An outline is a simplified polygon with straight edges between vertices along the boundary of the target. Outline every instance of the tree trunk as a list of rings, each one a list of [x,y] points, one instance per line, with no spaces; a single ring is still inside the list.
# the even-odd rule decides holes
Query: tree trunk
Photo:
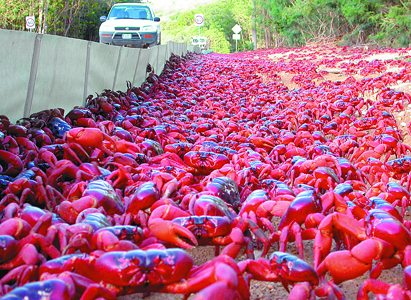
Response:
[[[256,5],[255,0],[252,0],[252,40],[254,48],[254,50],[257,50],[257,40],[256,23]]]
[[[47,17],[49,4],[49,0],[46,0],[46,7],[44,16],[44,20],[43,24],[42,33],[45,34],[47,33],[47,26],[48,28]]]
[[[41,0],[40,2],[39,11],[39,15],[38,28],[37,32],[40,33],[42,33],[42,28],[43,16],[44,4],[44,0]]]

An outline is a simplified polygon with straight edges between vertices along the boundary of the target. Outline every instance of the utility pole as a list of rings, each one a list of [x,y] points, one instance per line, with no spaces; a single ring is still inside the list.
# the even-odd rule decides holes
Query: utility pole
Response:
[[[256,0],[252,0],[252,43],[253,41],[254,50],[257,50],[257,41],[256,24]]]

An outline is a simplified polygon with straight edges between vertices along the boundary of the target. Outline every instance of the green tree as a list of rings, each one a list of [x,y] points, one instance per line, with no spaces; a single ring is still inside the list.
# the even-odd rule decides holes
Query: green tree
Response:
[[[171,40],[181,42],[190,42],[192,36],[197,36],[199,29],[194,23],[194,18],[195,14],[204,14],[204,25],[200,28],[202,36],[210,37],[213,50],[222,53],[228,53],[235,50],[235,42],[232,37],[233,33],[232,28],[238,23],[242,29],[242,40],[239,45],[241,50],[246,50],[250,48],[251,40],[251,0],[225,0],[204,6],[200,8],[177,14],[171,16],[169,20],[162,23],[162,30],[164,33],[166,41]]]
[[[377,42],[381,44],[386,47],[392,48],[409,47],[411,43],[411,21],[411,9],[410,11],[411,6],[410,2],[404,2],[399,5],[395,5],[390,7],[388,13],[382,17],[380,26],[382,30],[371,36]]]
[[[26,0],[21,1],[9,0],[0,0],[0,27],[5,29],[20,30],[25,30],[25,17],[34,12],[35,7],[30,5],[30,2]]]

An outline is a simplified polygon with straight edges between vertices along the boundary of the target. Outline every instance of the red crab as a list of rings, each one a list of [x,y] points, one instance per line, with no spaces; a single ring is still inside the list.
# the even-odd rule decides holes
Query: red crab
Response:
[[[316,269],[320,277],[329,271],[336,285],[346,280],[355,278],[365,273],[366,271],[371,270],[371,278],[376,279],[380,275],[382,270],[391,268],[395,266],[399,263],[408,264],[408,261],[402,261],[403,257],[409,255],[411,239],[411,235],[401,222],[390,214],[381,210],[375,209],[370,211],[366,219],[366,227],[362,227],[358,221],[351,217],[337,213],[332,214],[326,217],[320,224],[314,245],[314,266],[318,266]],[[331,227],[340,229],[347,233],[351,234],[361,242],[359,243],[350,250],[342,250],[330,253],[324,259],[319,265],[317,264],[321,252],[323,256],[331,245],[329,244]],[[372,262],[374,259],[378,261],[372,269]]]

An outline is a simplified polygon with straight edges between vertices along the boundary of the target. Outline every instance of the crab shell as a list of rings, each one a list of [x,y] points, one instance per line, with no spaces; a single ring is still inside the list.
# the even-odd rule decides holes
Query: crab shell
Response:
[[[95,263],[95,271],[103,275],[102,280],[113,285],[126,287],[131,286],[132,288],[141,287],[156,290],[156,286],[169,284],[174,282],[178,282],[187,276],[193,265],[193,260],[185,251],[177,248],[164,250],[151,249],[146,251],[142,250],[108,252],[101,256]]]
[[[284,281],[291,282],[302,282],[306,281],[312,283],[310,284],[317,285],[319,282],[319,278],[317,273],[313,267],[303,260],[296,257],[296,256],[286,253],[277,251],[272,253],[270,257],[270,262],[273,270],[276,270],[277,275]]]

